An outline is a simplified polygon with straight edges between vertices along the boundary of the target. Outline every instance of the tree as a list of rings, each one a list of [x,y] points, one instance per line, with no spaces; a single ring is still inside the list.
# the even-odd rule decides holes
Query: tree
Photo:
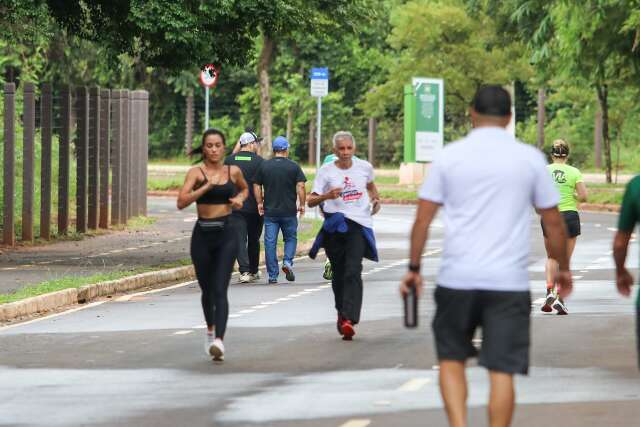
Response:
[[[373,116],[384,116],[391,108],[400,113],[401,109],[403,87],[415,76],[440,77],[445,80],[447,140],[454,139],[468,129],[467,108],[478,86],[485,83],[507,84],[518,78],[527,77],[531,72],[521,53],[523,47],[518,43],[506,43],[499,38],[492,19],[482,12],[472,17],[461,1],[435,1],[413,0],[395,9],[391,15],[392,31],[389,42],[394,51],[387,60],[386,82],[376,87],[366,98],[364,108]]]

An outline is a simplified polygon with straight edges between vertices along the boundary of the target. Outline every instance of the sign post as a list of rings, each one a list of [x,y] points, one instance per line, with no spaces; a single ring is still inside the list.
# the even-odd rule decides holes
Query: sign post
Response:
[[[215,86],[217,83],[219,75],[219,70],[215,68],[214,64],[206,64],[202,69],[199,76],[200,83],[205,87],[205,111],[204,130],[206,131],[209,127],[209,94],[210,88]]]
[[[320,168],[321,162],[320,158],[321,154],[321,126],[322,104],[322,97],[328,95],[328,83],[329,75],[328,68],[324,67],[324,68],[311,68],[310,92],[311,96],[317,97],[317,124],[316,149],[316,177]],[[315,217],[318,218],[318,208],[315,211]]]
[[[444,137],[444,83],[442,79],[420,78],[413,78],[412,83],[415,95],[415,160],[419,162],[429,162],[433,160],[437,152],[442,149]]]

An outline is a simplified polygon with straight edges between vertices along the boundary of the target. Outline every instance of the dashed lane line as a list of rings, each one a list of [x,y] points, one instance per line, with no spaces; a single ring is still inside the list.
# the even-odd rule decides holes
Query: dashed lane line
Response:
[[[366,427],[370,425],[372,420],[368,419],[352,419],[341,425],[339,426],[342,427]]]
[[[426,385],[430,383],[432,379],[426,378],[415,378],[408,381],[398,388],[398,391],[407,392],[419,391]]]
[[[175,332],[174,333],[173,335],[184,335],[188,334],[193,333],[193,330],[183,330]]]

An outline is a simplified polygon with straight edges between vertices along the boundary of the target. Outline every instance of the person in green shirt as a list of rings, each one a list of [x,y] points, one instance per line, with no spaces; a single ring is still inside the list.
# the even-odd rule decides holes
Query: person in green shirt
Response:
[[[568,143],[561,139],[553,141],[551,154],[552,162],[547,167],[553,179],[560,194],[560,200],[558,207],[565,221],[568,236],[567,245],[567,257],[569,262],[575,247],[577,238],[581,233],[580,220],[577,208],[577,201],[585,202],[587,198],[587,190],[580,171],[576,168],[567,164],[570,149]],[[551,312],[554,308],[558,314],[565,315],[569,312],[564,302],[558,295],[553,283],[553,277],[558,268],[558,264],[550,255],[549,241],[543,226],[544,241],[548,259],[545,266],[546,280],[546,298],[541,308],[542,312]]]
[[[631,288],[633,285],[634,279],[625,266],[628,246],[637,223],[640,223],[640,174],[629,182],[626,188],[621,207],[619,216],[618,227],[614,240],[613,247],[613,252],[616,268],[616,285],[619,293],[626,297],[631,296]],[[640,369],[640,293],[636,303],[636,327],[638,358],[638,365]]]

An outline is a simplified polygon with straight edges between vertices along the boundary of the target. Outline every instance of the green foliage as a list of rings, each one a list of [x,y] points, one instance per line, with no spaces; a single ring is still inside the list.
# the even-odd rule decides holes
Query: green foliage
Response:
[[[531,72],[521,55],[522,46],[517,43],[504,43],[499,39],[491,18],[481,12],[472,17],[462,2],[414,0],[406,3],[393,11],[391,18],[393,29],[388,40],[394,51],[387,59],[388,73],[384,83],[375,87],[367,96],[363,107],[372,115],[382,116],[394,111],[399,113],[402,99],[403,86],[416,76],[436,76],[445,79],[445,113],[447,124],[445,140],[453,140],[468,129],[467,109],[475,91],[483,83],[507,84],[518,78],[526,78]]]

